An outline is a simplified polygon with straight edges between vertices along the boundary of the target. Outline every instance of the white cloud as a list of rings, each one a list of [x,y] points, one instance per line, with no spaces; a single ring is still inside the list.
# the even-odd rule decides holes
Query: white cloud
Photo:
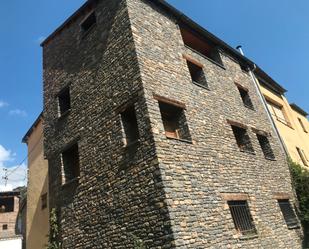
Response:
[[[0,166],[1,168],[4,164],[4,162],[10,161],[12,158],[11,151],[10,151],[6,149],[1,145],[0,146]]]
[[[18,116],[25,117],[27,116],[27,112],[23,110],[17,109],[13,109],[15,110],[11,110],[10,109],[9,114],[13,116]]]
[[[17,187],[26,185],[26,181],[27,167],[24,163],[20,166],[16,166],[10,167],[4,165],[8,162],[13,161],[13,155],[10,150],[8,150],[1,145],[0,146],[0,191],[10,191]],[[6,185],[5,183],[5,179],[2,178],[7,174],[5,174],[6,170],[8,173],[8,180]],[[11,171],[14,170],[14,172]],[[12,172],[11,174],[9,173]]]
[[[0,191],[11,191],[16,188],[22,186],[26,186],[27,180],[26,175],[27,177],[27,166],[24,164],[22,164],[22,165],[18,167],[19,166],[10,167],[0,166]],[[9,175],[8,176],[7,184],[5,184],[5,180],[3,178],[5,175],[5,171],[7,170]],[[10,174],[15,168],[17,168],[14,172]]]
[[[0,100],[0,108],[8,106],[8,103],[5,102]]]

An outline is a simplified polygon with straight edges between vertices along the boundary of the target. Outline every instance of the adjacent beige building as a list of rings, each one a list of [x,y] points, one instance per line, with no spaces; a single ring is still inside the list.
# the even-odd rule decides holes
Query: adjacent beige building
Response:
[[[285,96],[286,91],[283,87],[276,83],[271,79],[266,77],[261,71],[257,71],[257,77],[259,81],[261,91],[264,96],[267,103],[268,108],[271,114],[275,124],[284,143],[289,155],[293,160],[301,165],[309,168],[309,122],[307,118],[307,113],[301,108],[295,104],[290,104]]]
[[[28,145],[28,165],[29,169],[28,174],[27,208],[26,227],[26,249],[44,249],[48,241],[49,223],[48,189],[48,165],[47,160],[44,159],[43,146],[42,114],[40,115],[24,137],[22,141]]]

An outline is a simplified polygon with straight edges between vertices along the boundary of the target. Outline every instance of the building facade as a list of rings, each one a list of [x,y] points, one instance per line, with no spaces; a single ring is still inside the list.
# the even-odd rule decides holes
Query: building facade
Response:
[[[28,145],[28,181],[27,186],[26,231],[25,241],[26,241],[26,249],[41,249],[47,246],[49,229],[49,215],[48,192],[48,165],[47,160],[44,159],[43,146],[43,136],[42,113],[31,127],[24,137],[22,141]]]
[[[0,192],[0,249],[22,249],[22,242],[23,238],[21,234],[21,220],[18,219],[19,214],[19,210],[20,201],[19,197],[20,193],[19,191],[10,191],[6,192]]]
[[[260,87],[263,94],[267,103],[268,108],[281,137],[284,143],[288,153],[292,160],[309,169],[309,122],[307,118],[307,113],[295,104],[290,104],[285,96],[286,90],[279,85],[270,84],[265,78],[257,74],[258,79],[260,83]]]
[[[293,208],[295,201],[286,159],[251,78],[244,68],[253,66],[252,62],[163,1],[151,0],[103,0],[89,1],[43,42],[44,90],[44,151],[49,163],[50,206],[57,209],[60,229],[60,239],[64,248],[134,248],[138,244],[153,248],[300,248],[302,233]]]

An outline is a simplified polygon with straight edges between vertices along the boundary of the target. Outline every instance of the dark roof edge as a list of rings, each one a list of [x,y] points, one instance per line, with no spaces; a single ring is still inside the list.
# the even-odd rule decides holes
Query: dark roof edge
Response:
[[[38,124],[43,117],[43,112],[41,112],[37,118],[31,126],[29,130],[27,132],[22,139],[23,144],[24,143],[27,143],[28,141],[29,136],[30,136],[34,129]]]
[[[220,46],[226,51],[237,59],[249,65],[253,70],[255,63],[246,57],[241,54],[238,50],[232,47],[219,38],[214,35],[201,26],[183,13],[168,3],[164,0],[146,0],[152,3],[158,5],[165,10],[170,13],[178,20],[184,24],[192,28],[211,41],[215,44]],[[59,32],[64,29],[64,27],[76,18],[82,11],[88,7],[94,2],[99,0],[88,0],[76,11],[59,27],[49,36],[40,44],[43,46],[55,36]],[[268,85],[273,85],[272,89],[273,88],[282,93],[286,92],[286,90],[276,82],[260,68],[257,67],[258,70],[263,73],[265,80],[271,84]]]
[[[265,85],[268,88],[272,90],[281,95],[283,95],[288,91],[284,88],[274,80],[265,72],[259,67],[257,67],[255,71],[255,74],[259,80],[261,84]]]
[[[39,45],[42,46],[42,47],[58,34],[61,31],[71,22],[75,20],[74,19],[78,17],[81,12],[88,7],[94,2],[97,0],[88,0],[77,10],[68,18],[55,30]]]
[[[293,109],[306,117],[306,116],[309,114],[305,111],[300,107],[296,104],[295,103],[291,103],[290,105],[292,109]]]

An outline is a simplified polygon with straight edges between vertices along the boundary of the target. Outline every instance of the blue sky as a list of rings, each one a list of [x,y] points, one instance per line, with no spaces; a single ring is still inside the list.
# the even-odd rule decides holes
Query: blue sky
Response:
[[[198,0],[169,0],[170,3],[207,29],[232,46],[242,45],[246,55],[271,75],[274,79],[288,90],[287,96],[290,102],[295,102],[309,112],[309,81],[307,76],[309,52],[309,32],[308,28],[309,18],[309,0],[292,1],[288,0],[218,0],[214,1]],[[25,1],[15,0],[3,1],[0,11],[0,28],[1,32],[0,47],[0,140],[0,178],[3,167],[13,167],[19,164],[26,155],[26,146],[21,143],[21,139],[42,109],[42,56],[39,44],[46,37],[79,7],[86,1],[82,0],[57,0],[47,1],[29,0]],[[10,179],[9,183],[19,182],[24,178],[25,166],[22,166],[20,171]]]

